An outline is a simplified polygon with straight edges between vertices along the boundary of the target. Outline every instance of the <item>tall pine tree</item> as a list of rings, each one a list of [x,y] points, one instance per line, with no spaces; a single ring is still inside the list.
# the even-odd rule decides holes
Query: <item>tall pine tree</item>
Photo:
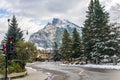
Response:
[[[7,33],[6,34],[5,40],[8,40],[10,36],[12,36],[14,40],[14,44],[16,44],[19,40],[23,40],[23,34],[20,28],[18,28],[17,20],[16,19],[15,15],[13,15],[13,17],[9,25],[9,28]]]
[[[59,53],[58,46],[56,42],[54,42],[54,44],[53,51],[54,49],[53,56],[53,60],[56,61],[60,61],[61,57],[61,55]]]
[[[15,52],[16,45],[19,40],[23,40],[23,34],[20,28],[18,28],[17,20],[16,19],[15,15],[13,15],[13,19],[12,17],[11,22],[9,20],[9,28],[7,33],[6,34],[5,39],[6,43],[8,41],[10,37],[13,37],[14,50],[15,51],[11,53],[11,52],[7,55],[11,58],[9,59],[15,59],[16,57],[16,50]]]
[[[94,5],[93,10],[94,8],[93,17],[93,24],[92,33],[93,37],[92,35],[92,41],[94,44],[92,47],[92,52],[91,53],[94,60],[95,58],[95,62],[98,63],[98,59],[99,59],[101,55],[106,55],[106,52],[108,55],[108,52],[106,51],[108,48],[107,44],[106,46],[106,41],[110,40],[110,36],[111,38],[110,34],[111,30],[110,32],[110,26],[108,26],[109,16],[109,14],[104,10],[104,6],[103,8],[99,2],[99,0],[95,0],[94,3]]]
[[[99,2],[99,0],[94,0],[96,1],[91,0],[91,2],[89,8],[88,7],[89,11],[87,12],[88,14],[86,15],[88,15],[86,20],[85,23],[83,31],[83,37],[84,45],[85,53],[86,53],[93,57],[97,58],[101,55],[108,55],[112,56],[115,52],[116,54],[116,50],[118,49],[115,49],[115,45],[116,47],[117,45],[115,41],[115,35],[111,34],[112,33],[111,26],[109,26],[109,15],[104,9]]]
[[[62,56],[65,60],[70,60],[71,59],[72,45],[72,41],[70,36],[67,30],[65,28],[63,35],[61,49],[60,51]]]
[[[82,54],[82,49],[81,51],[82,47],[81,40],[79,33],[78,33],[76,28],[74,28],[72,38],[72,56],[73,58],[77,58],[81,56]]]
[[[92,47],[94,44],[92,41],[92,31],[91,30],[93,26],[92,24],[93,24],[92,20],[93,22],[93,9],[94,5],[93,0],[91,0],[90,4],[89,5],[87,13],[86,11],[87,15],[86,18],[88,19],[85,20],[84,27],[82,30],[83,46],[84,48],[84,55],[88,58],[86,59],[91,59],[91,54],[90,54],[92,51]]]

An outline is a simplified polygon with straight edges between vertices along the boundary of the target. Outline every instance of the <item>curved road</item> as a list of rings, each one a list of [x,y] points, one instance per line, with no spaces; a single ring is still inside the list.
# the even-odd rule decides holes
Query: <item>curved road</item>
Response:
[[[39,70],[44,72],[48,72],[52,74],[53,76],[53,80],[120,80],[119,74],[120,76],[120,71],[112,71],[108,70],[92,69],[84,68],[84,69],[79,67],[75,67],[64,65],[60,65],[60,63],[56,62],[58,63],[54,62],[44,62],[40,63],[42,62],[38,62],[36,63],[27,65],[27,67],[31,67],[39,71]]]

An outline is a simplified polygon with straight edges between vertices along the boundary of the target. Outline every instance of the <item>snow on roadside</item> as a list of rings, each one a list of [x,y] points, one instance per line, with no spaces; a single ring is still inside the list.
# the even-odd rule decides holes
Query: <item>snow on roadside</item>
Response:
[[[26,68],[28,72],[33,72],[38,70],[31,68],[33,67],[24,67]]]
[[[116,65],[98,65],[92,64],[88,64],[86,65],[81,65],[81,67],[91,68],[95,68],[106,69],[118,69],[116,70],[120,69],[120,66]]]
[[[102,65],[90,64],[81,65],[69,64],[59,64],[63,66],[68,66],[79,67],[92,68],[105,69],[115,69],[120,70],[120,65]]]

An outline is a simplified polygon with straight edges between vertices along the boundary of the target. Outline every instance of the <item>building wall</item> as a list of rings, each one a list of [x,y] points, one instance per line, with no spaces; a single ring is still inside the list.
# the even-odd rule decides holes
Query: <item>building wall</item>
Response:
[[[40,49],[37,57],[43,59],[51,59],[51,53],[48,53],[42,50],[41,52]]]

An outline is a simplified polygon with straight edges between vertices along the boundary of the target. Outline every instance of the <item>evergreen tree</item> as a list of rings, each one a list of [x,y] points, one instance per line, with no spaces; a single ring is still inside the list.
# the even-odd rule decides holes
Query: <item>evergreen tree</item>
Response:
[[[91,55],[90,54],[92,51],[92,47],[94,43],[92,41],[92,35],[93,35],[91,30],[93,25],[92,26],[93,22],[92,23],[93,19],[93,8],[94,4],[93,6],[93,0],[91,0],[90,4],[89,5],[87,13],[86,11],[87,15],[86,17],[88,18],[85,20],[84,28],[82,30],[83,46],[84,48],[84,55],[89,59],[91,59]]]
[[[72,38],[72,56],[73,58],[77,58],[81,56],[82,55],[82,51],[81,50],[82,46],[80,37],[79,33],[78,33],[76,28],[74,28]]]
[[[110,56],[117,55],[118,55],[119,51],[119,40],[117,39],[118,35],[117,30],[114,30],[113,28],[109,29],[111,30],[109,35],[109,39],[105,42],[106,49],[105,47],[105,53]],[[114,26],[109,26],[112,27]]]
[[[11,18],[11,23],[9,19],[8,23],[9,25],[8,33],[7,31],[5,38],[5,40],[8,44],[7,40],[8,41],[10,37],[13,37],[14,50],[15,51],[11,53],[11,52],[7,55],[12,57],[11,58],[11,59],[15,59],[16,57],[16,53],[15,48],[16,44],[19,40],[23,40],[23,34],[20,28],[18,28],[17,20],[16,19],[15,15],[14,14],[12,20]]]
[[[90,56],[95,57],[93,58],[98,59],[100,55],[108,55],[112,56],[115,52],[116,54],[116,48],[114,47],[118,45],[116,44],[115,39],[115,35],[111,34],[112,33],[111,26],[110,27],[108,23],[109,21],[109,15],[104,9],[99,2],[99,0],[95,0],[94,2],[91,0],[91,4],[90,4],[87,18],[85,22],[84,28],[83,31],[83,39],[84,43],[85,53],[90,54]]]
[[[9,23],[9,28],[5,38],[5,40],[8,40],[10,36],[12,36],[14,40],[14,44],[16,44],[19,40],[23,40],[23,34],[20,28],[18,28],[17,20],[16,19],[15,15],[13,15],[13,17],[10,24]]]
[[[92,53],[99,56],[102,54],[104,55],[108,54],[109,56],[111,52],[113,52],[111,48],[113,46],[115,46],[111,44],[114,42],[111,42],[114,37],[115,36],[111,35],[111,28],[108,24],[109,20],[109,15],[104,9],[104,7],[101,7],[101,3],[100,5],[99,0],[95,0],[94,4],[93,23],[94,27],[92,33],[94,34],[93,38],[93,42],[95,43],[92,50],[93,50]]]
[[[63,35],[61,49],[60,51],[62,56],[65,60],[70,60],[71,56],[72,48],[72,41],[70,36],[67,30],[65,28]]]
[[[56,42],[54,42],[54,49],[53,47],[54,51],[53,56],[54,61],[60,61],[61,57],[61,55],[59,53],[58,46]]]

